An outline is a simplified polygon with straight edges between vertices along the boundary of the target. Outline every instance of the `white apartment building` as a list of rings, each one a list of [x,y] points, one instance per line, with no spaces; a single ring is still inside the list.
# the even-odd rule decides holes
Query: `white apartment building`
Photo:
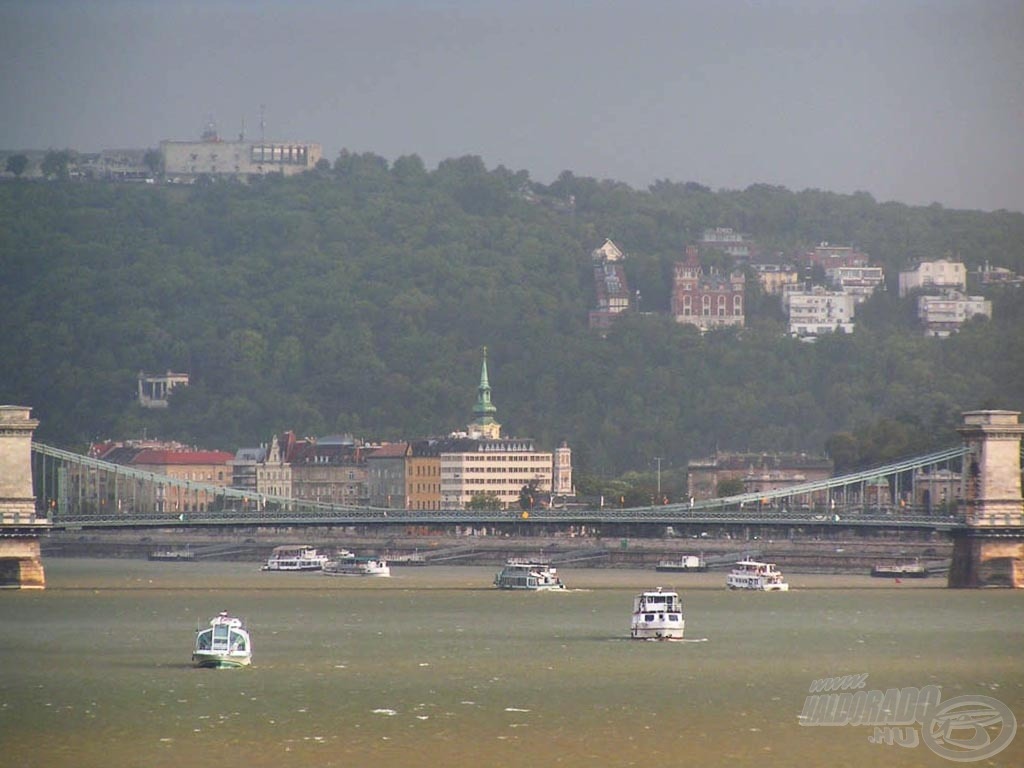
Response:
[[[884,271],[882,267],[855,266],[840,266],[826,270],[826,276],[834,289],[855,297],[856,303],[861,303],[881,287],[884,289]]]
[[[949,291],[939,296],[925,295],[918,297],[918,317],[923,324],[925,336],[947,337],[956,332],[965,321],[979,315],[992,318],[992,302],[980,296],[968,296],[955,291]]]
[[[819,288],[812,291],[792,291],[787,293],[784,300],[789,319],[789,331],[792,335],[802,338],[811,338],[824,334],[836,332],[853,333],[856,298],[852,295],[837,291],[827,291]]]
[[[916,289],[929,289],[966,291],[966,266],[961,262],[954,262],[944,259],[931,262],[922,262],[910,271],[900,272],[899,277],[899,296],[903,298]]]
[[[537,451],[532,440],[507,438],[477,441],[475,450],[456,453],[442,453],[440,457],[441,469],[440,483],[442,507],[448,509],[465,509],[475,496],[485,495],[494,497],[506,508],[518,506],[522,488],[533,481],[540,492],[552,492],[553,455],[549,452]]]

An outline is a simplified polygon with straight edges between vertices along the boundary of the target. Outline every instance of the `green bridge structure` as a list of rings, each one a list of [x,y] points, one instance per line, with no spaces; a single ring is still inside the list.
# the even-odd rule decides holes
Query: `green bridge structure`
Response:
[[[494,510],[464,509],[418,510],[332,504],[182,480],[107,462],[38,443],[32,444],[37,516],[44,517],[50,526],[61,529],[190,526],[239,526],[314,525],[337,526],[382,525],[475,525],[523,522],[565,525],[594,525],[616,523],[646,523],[666,525],[731,523],[746,524],[813,525],[837,524],[879,527],[951,528],[965,523],[965,512],[954,504],[926,509],[907,502],[904,497],[914,498],[914,478],[921,471],[949,470],[948,500],[960,496],[960,465],[969,448],[962,446],[847,475],[768,491],[690,502],[626,508],[616,506]],[[168,510],[167,498],[179,500]]]
[[[1017,411],[974,411],[963,414],[962,445],[843,476],[776,489],[706,500],[627,508],[608,506],[518,510],[441,509],[428,510],[336,505],[184,480],[110,463],[30,440],[36,423],[22,406],[0,406],[0,467],[10,470],[0,475],[0,584],[4,579],[4,561],[19,560],[31,573],[22,545],[47,530],[319,526],[490,526],[521,531],[523,526],[565,527],[662,526],[762,526],[808,530],[828,528],[938,531],[954,539],[950,586],[980,586],[990,582],[1024,586],[1024,503],[1021,496],[1021,437],[1024,432]],[[928,478],[932,490],[946,478],[939,504],[915,505],[920,478]]]

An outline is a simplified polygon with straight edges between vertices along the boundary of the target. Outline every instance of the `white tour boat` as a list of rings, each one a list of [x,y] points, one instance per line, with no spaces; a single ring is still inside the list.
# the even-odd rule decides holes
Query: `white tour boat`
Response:
[[[342,550],[338,557],[330,560],[323,566],[323,574],[331,576],[357,576],[390,577],[390,568],[386,560],[373,557],[357,557],[346,550]]]
[[[538,591],[545,590],[559,590],[565,588],[557,574],[557,570],[546,563],[535,560],[513,559],[508,560],[500,572],[495,576],[494,585],[501,589],[513,589]]]
[[[683,639],[685,623],[681,599],[676,592],[667,592],[658,587],[658,591],[644,592],[634,598],[631,626],[631,638],[636,639],[673,640]]]
[[[261,569],[265,571],[307,571],[322,570],[329,559],[327,555],[319,553],[316,549],[307,545],[282,545],[274,548],[266,564]]]
[[[783,576],[774,563],[770,563],[750,560],[738,561],[727,577],[727,587],[731,589],[744,589],[762,591],[788,591],[789,585],[784,581]]]
[[[210,628],[197,630],[195,645],[192,660],[198,667],[211,668],[235,668],[251,665],[252,648],[251,640],[240,619],[231,617],[224,611],[210,621]]]

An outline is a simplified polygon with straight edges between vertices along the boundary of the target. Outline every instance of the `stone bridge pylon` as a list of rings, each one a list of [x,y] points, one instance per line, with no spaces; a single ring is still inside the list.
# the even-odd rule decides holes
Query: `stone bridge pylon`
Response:
[[[46,586],[38,536],[40,531],[47,526],[47,522],[36,518],[33,490],[31,451],[32,435],[39,422],[31,417],[31,409],[23,406],[0,405],[0,587],[41,589]]]
[[[1022,497],[1021,464],[1021,443],[1024,427],[1019,421],[1020,411],[985,410],[964,412],[963,423],[958,429],[968,450],[963,462],[963,508],[966,526],[954,532],[954,550],[948,585],[954,587],[1010,586],[1024,589],[1024,501]]]

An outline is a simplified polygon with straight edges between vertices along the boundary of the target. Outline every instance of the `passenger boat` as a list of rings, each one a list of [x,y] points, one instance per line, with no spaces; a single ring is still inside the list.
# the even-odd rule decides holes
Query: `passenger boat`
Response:
[[[683,639],[685,624],[681,599],[676,592],[667,592],[658,587],[657,591],[643,592],[634,598],[631,626],[631,638],[636,639],[667,640]]]
[[[495,576],[494,585],[501,589],[544,591],[565,589],[564,585],[558,576],[557,571],[548,564],[537,560],[528,560],[512,558],[508,560],[500,572]]]
[[[344,549],[341,554],[336,558],[330,560],[323,566],[323,574],[331,576],[357,576],[390,577],[390,568],[386,560],[372,557],[357,557]]]
[[[261,569],[265,571],[307,571],[322,570],[328,560],[328,556],[307,545],[282,545],[274,548],[266,564]]]
[[[770,563],[751,560],[743,560],[736,563],[734,567],[727,577],[727,586],[731,589],[744,589],[762,591],[788,591],[789,585],[784,581],[783,576],[774,563]]]
[[[656,567],[656,571],[661,572],[702,572],[707,570],[706,562],[702,556],[684,555],[678,559],[672,560],[661,560]]]
[[[892,564],[877,564],[872,567],[871,572],[871,576],[885,578],[925,578],[929,575],[927,570],[923,564],[915,562],[916,563]]]
[[[192,562],[196,560],[195,552],[187,548],[182,549],[174,549],[156,550],[149,553],[148,558],[150,561],[171,562]]]
[[[210,628],[197,630],[194,652],[191,659],[198,667],[209,668],[235,668],[251,665],[252,649],[251,640],[240,619],[232,617],[223,611],[210,621]]]

